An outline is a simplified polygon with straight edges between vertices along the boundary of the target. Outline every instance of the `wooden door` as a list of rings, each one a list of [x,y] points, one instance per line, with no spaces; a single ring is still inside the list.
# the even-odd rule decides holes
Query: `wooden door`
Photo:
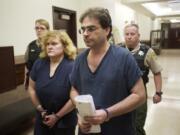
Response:
[[[180,23],[175,23],[177,24],[171,24],[171,28],[169,32],[169,43],[172,49],[173,48],[180,48]]]
[[[164,31],[162,45],[163,48],[176,49],[180,48],[180,23],[162,23],[161,26],[161,30]]]
[[[72,40],[75,45],[76,47],[77,45],[77,35],[76,20],[76,12],[71,10],[61,8],[57,7],[53,7],[53,28],[56,30],[65,30],[68,34]]]
[[[169,41],[169,33],[170,27],[170,23],[162,23],[161,26],[161,31],[163,31],[162,36],[162,45],[161,43],[162,47],[163,48],[170,48]]]

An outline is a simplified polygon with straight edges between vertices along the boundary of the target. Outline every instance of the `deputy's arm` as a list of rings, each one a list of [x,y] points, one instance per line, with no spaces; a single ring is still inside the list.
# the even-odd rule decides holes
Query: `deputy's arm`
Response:
[[[154,74],[154,80],[156,91],[157,92],[161,92],[162,86],[162,81],[161,72]]]
[[[157,57],[157,56],[154,51],[150,48],[148,52],[147,53],[145,60],[145,64],[150,68],[152,72],[154,77],[155,89],[155,93],[153,97],[153,102],[155,103],[159,103],[161,101],[162,89],[162,78],[161,74],[162,68],[158,62]]]
[[[162,79],[161,72],[154,74],[154,78],[155,88],[155,90],[156,88],[155,93],[153,97],[153,102],[155,103],[159,103],[160,102],[162,98],[161,99],[162,91]]]

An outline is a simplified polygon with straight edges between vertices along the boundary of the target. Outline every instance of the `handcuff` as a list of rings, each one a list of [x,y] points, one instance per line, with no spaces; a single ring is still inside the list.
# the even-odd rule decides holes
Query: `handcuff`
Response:
[[[159,95],[157,96],[161,97],[163,93],[161,90],[160,92],[156,92],[155,95]]]

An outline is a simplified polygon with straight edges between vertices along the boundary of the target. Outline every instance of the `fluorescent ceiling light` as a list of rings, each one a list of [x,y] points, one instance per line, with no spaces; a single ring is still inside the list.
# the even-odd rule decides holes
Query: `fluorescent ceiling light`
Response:
[[[172,8],[173,11],[180,11],[180,7],[179,9],[180,5],[180,0],[178,1],[168,1],[167,5],[171,8]]]
[[[180,20],[176,19],[171,19],[170,21],[171,23],[175,23],[180,22]]]
[[[151,12],[157,16],[161,16],[169,14],[172,10],[170,7],[164,7],[166,6],[163,7],[159,4],[157,2],[155,3],[146,3],[141,5],[143,6]]]

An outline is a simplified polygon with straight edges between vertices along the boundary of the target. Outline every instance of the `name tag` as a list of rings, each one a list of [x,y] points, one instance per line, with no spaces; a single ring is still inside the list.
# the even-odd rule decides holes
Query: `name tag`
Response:
[[[35,50],[33,49],[31,49],[31,52],[35,52]]]

